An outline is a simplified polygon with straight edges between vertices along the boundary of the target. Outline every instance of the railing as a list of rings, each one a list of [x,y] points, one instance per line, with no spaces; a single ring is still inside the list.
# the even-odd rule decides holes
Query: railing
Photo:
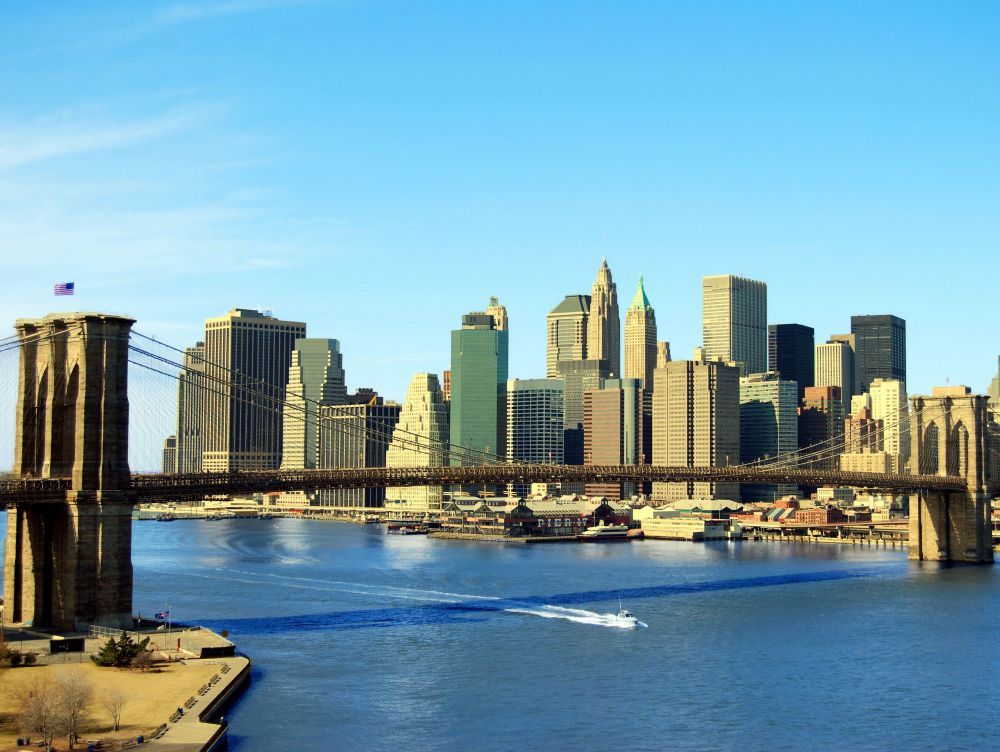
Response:
[[[89,635],[92,637],[119,637],[123,631],[132,631],[119,628],[113,628],[97,625],[89,625]]]
[[[64,498],[65,492],[71,488],[71,480],[67,478],[29,478],[19,479],[7,477],[0,479],[0,499],[15,500],[30,500],[54,498]]]

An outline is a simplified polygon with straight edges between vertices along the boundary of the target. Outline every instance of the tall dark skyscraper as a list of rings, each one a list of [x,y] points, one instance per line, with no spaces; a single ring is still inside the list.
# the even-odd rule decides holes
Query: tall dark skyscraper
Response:
[[[873,315],[851,316],[851,331],[856,337],[856,369],[859,381],[856,387],[858,393],[867,392],[872,381],[877,378],[906,381],[906,340],[905,321],[897,316],[886,315]]]
[[[815,382],[814,357],[814,329],[800,324],[776,324],[768,326],[768,370],[779,373],[782,379],[788,381],[796,381],[798,385],[798,400],[802,400],[805,388],[813,386]]]
[[[220,317],[207,319],[205,323],[205,383],[219,385],[205,393],[202,411],[202,472],[215,472],[279,469],[283,437],[283,412],[274,409],[274,404],[283,402],[291,358],[296,339],[306,337],[306,323],[278,320],[268,313],[245,309],[234,309]]]

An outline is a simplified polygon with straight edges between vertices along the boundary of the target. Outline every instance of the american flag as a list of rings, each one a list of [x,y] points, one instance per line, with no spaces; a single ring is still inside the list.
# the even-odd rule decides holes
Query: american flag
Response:
[[[74,295],[74,282],[67,282],[65,283],[59,283],[54,286],[54,293],[56,296],[67,295]]]
[[[169,615],[169,611],[162,611],[164,612],[155,613],[154,618],[162,620],[162,619],[166,619]]]

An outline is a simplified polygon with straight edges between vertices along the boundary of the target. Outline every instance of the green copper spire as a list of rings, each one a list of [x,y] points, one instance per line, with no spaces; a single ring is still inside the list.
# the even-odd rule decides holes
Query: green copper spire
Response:
[[[636,309],[648,309],[652,308],[644,289],[642,276],[640,274],[637,291],[629,308]]]

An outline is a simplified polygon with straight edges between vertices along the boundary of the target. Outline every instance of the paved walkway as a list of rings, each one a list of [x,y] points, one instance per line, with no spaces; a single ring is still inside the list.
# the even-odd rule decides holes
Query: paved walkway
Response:
[[[249,671],[250,661],[242,656],[184,661],[183,665],[190,663],[200,665],[217,665],[219,670],[213,675],[212,680],[188,700],[183,713],[178,717],[175,712],[169,721],[165,717],[166,729],[157,739],[149,739],[137,749],[161,752],[200,752],[208,748],[212,742],[225,732],[220,724],[201,720],[200,716],[236,683],[249,680],[243,674]],[[170,709],[165,709],[165,715],[170,715]]]

